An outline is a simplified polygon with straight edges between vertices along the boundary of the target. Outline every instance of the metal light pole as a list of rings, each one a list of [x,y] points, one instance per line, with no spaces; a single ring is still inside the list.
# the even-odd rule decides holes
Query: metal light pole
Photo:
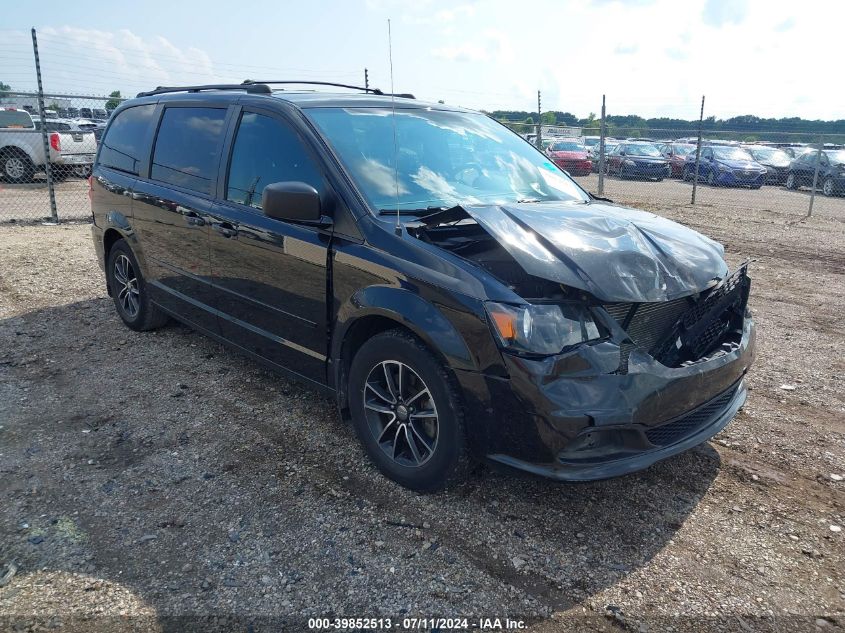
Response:
[[[46,126],[45,107],[41,71],[36,32],[35,28],[31,28],[31,32],[33,47],[35,66],[37,78],[39,112],[42,141],[45,158],[45,167],[50,203],[52,221],[58,223],[57,209],[49,150],[50,150]]]
[[[369,92],[369,90],[368,69],[366,67],[364,70],[364,81],[365,91]]]

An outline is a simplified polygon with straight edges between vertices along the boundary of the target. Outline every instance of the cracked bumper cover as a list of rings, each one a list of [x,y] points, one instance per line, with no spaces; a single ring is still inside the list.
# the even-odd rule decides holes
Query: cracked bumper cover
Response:
[[[583,481],[607,478],[633,472],[705,442],[726,426],[745,402],[747,390],[742,380],[754,360],[755,330],[751,316],[745,317],[740,338],[727,352],[678,368],[666,367],[636,348],[630,355],[627,374],[615,373],[619,363],[619,346],[609,342],[585,345],[565,354],[536,361],[505,354],[509,378],[482,377],[474,379],[473,394],[485,394],[470,407],[470,414],[487,420],[475,434],[488,460],[561,481]]]

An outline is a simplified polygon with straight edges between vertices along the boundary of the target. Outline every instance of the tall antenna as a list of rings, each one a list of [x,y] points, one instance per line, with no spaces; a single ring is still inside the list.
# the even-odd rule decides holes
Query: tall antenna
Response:
[[[395,186],[396,208],[396,222],[395,231],[396,235],[401,235],[401,227],[399,201],[398,151],[397,130],[395,114],[395,104],[392,53],[392,44],[391,21],[392,20],[388,19],[389,60],[390,72],[392,122],[393,130],[394,160],[394,174]]]

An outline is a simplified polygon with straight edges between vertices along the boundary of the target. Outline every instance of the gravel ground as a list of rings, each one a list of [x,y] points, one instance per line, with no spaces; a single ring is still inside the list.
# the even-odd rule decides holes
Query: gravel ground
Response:
[[[843,348],[845,341],[845,213],[837,206],[820,206],[810,221],[798,222],[794,211],[651,204],[643,205],[724,241],[732,265],[753,257],[751,305],[759,326],[759,358],[750,376],[749,402],[734,422],[712,442],[632,476],[591,484],[562,485],[482,468],[468,482],[449,492],[420,497],[377,475],[329,400],[277,376],[179,324],[141,335],[122,326],[105,291],[86,225],[0,226],[0,619],[0,627],[65,624],[64,630],[188,630],[191,620],[167,619],[196,615],[239,618],[205,621],[201,630],[307,630],[307,616],[377,616],[453,617],[512,617],[534,632],[621,630],[835,631],[845,626],[845,395]]]

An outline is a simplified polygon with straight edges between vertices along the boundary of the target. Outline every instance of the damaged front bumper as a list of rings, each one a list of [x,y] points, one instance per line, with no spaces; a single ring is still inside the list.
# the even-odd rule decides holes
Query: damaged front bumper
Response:
[[[474,402],[496,403],[485,410],[469,413],[487,416],[488,423],[476,434],[484,455],[494,462],[558,480],[579,481],[602,479],[630,473],[705,442],[726,426],[745,402],[747,391],[743,380],[752,363],[755,351],[755,326],[743,303],[742,323],[726,336],[723,344],[704,358],[672,367],[660,363],[638,346],[629,350],[620,372],[620,357],[627,354],[617,340],[583,345],[561,355],[536,359],[503,353],[509,378],[482,377],[474,386],[474,394],[486,394]]]

